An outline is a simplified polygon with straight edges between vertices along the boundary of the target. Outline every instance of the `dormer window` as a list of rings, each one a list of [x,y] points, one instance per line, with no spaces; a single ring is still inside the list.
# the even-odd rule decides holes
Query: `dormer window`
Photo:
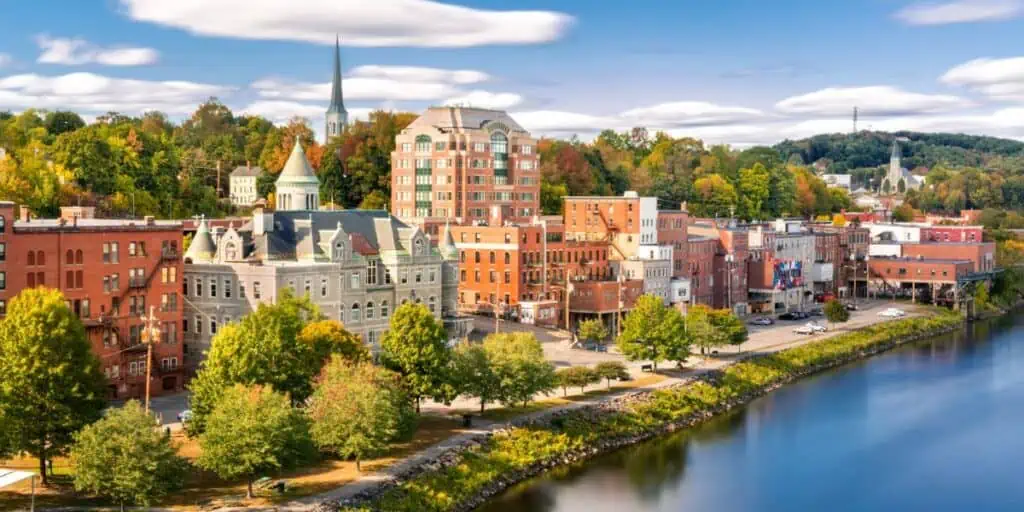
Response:
[[[238,254],[237,247],[235,243],[231,242],[231,243],[226,244],[225,251],[225,258],[229,261],[234,261],[238,259]]]
[[[422,255],[423,253],[423,240],[420,238],[415,240],[414,245],[414,254],[418,255]]]
[[[344,256],[345,246],[343,242],[336,242],[334,246],[334,254],[333,256],[335,260],[341,260]]]

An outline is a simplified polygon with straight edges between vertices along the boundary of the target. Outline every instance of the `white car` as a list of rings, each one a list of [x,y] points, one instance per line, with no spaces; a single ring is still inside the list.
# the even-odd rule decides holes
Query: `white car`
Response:
[[[897,318],[905,316],[906,314],[905,312],[897,308],[889,308],[878,313],[879,317],[880,316],[891,318]]]
[[[816,332],[813,327],[809,325],[806,325],[795,328],[793,332],[797,334],[803,334],[808,335],[813,334]]]
[[[814,322],[810,322],[805,325],[805,327],[811,328],[813,332],[817,333],[821,332],[825,332],[828,330],[825,326],[818,324]]]

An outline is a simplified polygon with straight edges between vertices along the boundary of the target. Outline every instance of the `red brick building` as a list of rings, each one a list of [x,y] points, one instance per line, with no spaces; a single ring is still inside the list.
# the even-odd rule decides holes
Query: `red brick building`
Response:
[[[960,226],[935,225],[921,228],[920,242],[983,242],[983,226]]]
[[[956,243],[952,242],[946,243],[902,243],[902,255],[907,258],[944,259],[967,260],[971,262],[973,266],[972,272],[987,272],[995,269],[995,243],[978,243],[964,242]]]
[[[15,223],[15,204],[0,201],[0,315],[5,311],[7,303],[23,289],[41,286],[55,288],[63,292],[69,306],[83,321],[90,342],[108,379],[110,398],[142,397],[145,388],[146,348],[142,341],[143,317],[153,309],[163,337],[153,348],[151,391],[152,395],[181,390],[184,382],[181,325],[183,304],[179,300],[183,267],[179,249],[182,245],[182,226],[178,223],[158,223],[151,218],[140,220],[95,219],[90,208],[66,208],[59,219],[35,219],[26,215]]]
[[[715,257],[718,251],[719,241],[716,237],[711,237],[695,235],[689,235],[688,244],[688,264],[691,283],[691,303],[714,306],[714,282],[713,275],[715,269],[714,265]]]
[[[683,209],[679,210],[659,210],[657,220],[657,244],[662,245],[671,245],[673,249],[672,277],[683,278],[689,277],[687,261],[688,261],[688,213]]]

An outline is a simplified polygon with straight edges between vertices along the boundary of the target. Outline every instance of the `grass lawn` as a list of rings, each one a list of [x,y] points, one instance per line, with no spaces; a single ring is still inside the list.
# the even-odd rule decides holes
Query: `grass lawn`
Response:
[[[314,465],[285,472],[272,477],[287,480],[289,490],[283,494],[268,494],[245,501],[245,482],[226,482],[209,473],[197,469],[190,475],[185,488],[158,504],[163,507],[189,509],[234,505],[269,505],[324,492],[340,486],[358,477],[354,462],[333,460],[324,460]],[[394,446],[386,456],[362,462],[364,472],[379,470],[398,460],[461,432],[461,423],[452,418],[424,415],[412,439]],[[59,458],[54,461],[55,476],[50,487],[42,488],[37,485],[37,507],[51,507],[81,505],[111,505],[75,492],[71,482],[71,468],[67,459]],[[0,510],[29,507],[31,484],[26,481],[4,489],[0,494]],[[175,442],[179,443],[179,452],[191,460],[200,454],[199,444],[180,433],[174,433]],[[36,470],[39,462],[30,458],[19,458],[3,462],[2,467],[10,469]]]

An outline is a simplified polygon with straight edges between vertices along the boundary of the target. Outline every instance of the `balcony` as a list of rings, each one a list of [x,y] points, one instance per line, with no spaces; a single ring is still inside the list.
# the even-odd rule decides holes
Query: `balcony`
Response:
[[[162,248],[161,251],[160,256],[162,260],[172,261],[176,261],[180,259],[180,254],[177,248],[170,247],[166,248]]]

